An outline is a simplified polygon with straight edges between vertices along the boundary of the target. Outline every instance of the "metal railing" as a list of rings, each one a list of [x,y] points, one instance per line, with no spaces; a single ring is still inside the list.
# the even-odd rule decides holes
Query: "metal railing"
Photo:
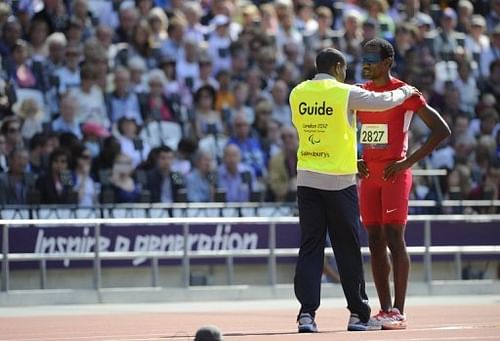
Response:
[[[190,260],[200,258],[225,258],[227,269],[227,284],[232,286],[234,275],[234,258],[251,257],[260,257],[267,258],[269,285],[273,286],[277,284],[277,257],[295,257],[298,253],[298,248],[276,248],[276,224],[298,224],[298,217],[241,217],[237,218],[219,217],[194,217],[192,218],[137,218],[103,219],[22,219],[0,220],[2,227],[2,249],[1,262],[2,266],[1,283],[1,289],[6,292],[9,290],[10,272],[9,263],[13,262],[36,261],[40,262],[41,288],[44,289],[46,284],[46,262],[53,260],[93,260],[94,289],[100,290],[102,286],[101,262],[105,260],[130,260],[138,257],[150,259],[152,270],[152,286],[158,286],[158,271],[160,259],[176,259],[182,261],[183,286],[190,286]],[[10,253],[9,242],[9,229],[14,228],[20,228],[32,226],[94,226],[95,245],[100,245],[101,231],[102,225],[182,225],[182,231],[184,242],[182,251],[146,251],[104,252],[95,247],[93,252],[76,252],[60,254],[30,253]],[[198,251],[189,250],[188,238],[190,226],[202,224],[266,224],[259,227],[269,227],[268,249],[234,250]],[[409,221],[424,222],[424,245],[408,248],[409,255],[422,255],[424,259],[424,271],[425,279],[430,286],[432,282],[432,255],[455,255],[457,273],[457,279],[461,279],[461,256],[475,254],[500,254],[500,245],[438,246],[433,246],[431,238],[431,221],[447,221],[480,223],[500,221],[500,214],[489,215],[417,215],[409,216]],[[368,248],[363,247],[361,252],[365,255],[370,254]],[[332,253],[329,248],[326,253]]]
[[[159,218],[224,217],[285,216],[294,216],[297,212],[296,203],[256,203],[248,202],[246,203],[184,203],[164,204],[160,203],[126,204],[106,204],[89,207],[81,207],[74,205],[41,205],[31,206],[7,205],[0,207],[0,219],[22,219],[63,219],[118,218]],[[409,200],[409,208],[423,207],[427,208],[444,207],[457,208],[500,207],[500,200]]]

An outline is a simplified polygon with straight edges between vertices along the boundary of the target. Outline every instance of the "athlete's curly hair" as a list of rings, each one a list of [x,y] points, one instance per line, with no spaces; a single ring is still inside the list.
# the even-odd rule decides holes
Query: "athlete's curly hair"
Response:
[[[383,59],[391,57],[391,58],[394,57],[395,52],[393,46],[387,40],[379,38],[375,38],[365,43],[364,47],[372,47],[377,48],[379,49],[381,58]]]

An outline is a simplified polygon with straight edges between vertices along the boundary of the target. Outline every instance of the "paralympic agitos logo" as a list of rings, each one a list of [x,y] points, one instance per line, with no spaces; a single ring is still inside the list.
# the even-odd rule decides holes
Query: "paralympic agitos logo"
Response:
[[[314,134],[310,134],[312,135],[309,135],[308,140],[310,143],[314,145],[320,143],[321,141],[320,139],[316,139],[314,136]]]

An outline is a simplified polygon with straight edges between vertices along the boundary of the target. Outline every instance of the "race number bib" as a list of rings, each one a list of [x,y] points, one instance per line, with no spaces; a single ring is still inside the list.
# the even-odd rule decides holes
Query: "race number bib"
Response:
[[[388,128],[387,124],[362,124],[361,130],[360,141],[363,144],[371,144],[380,145],[388,143]]]

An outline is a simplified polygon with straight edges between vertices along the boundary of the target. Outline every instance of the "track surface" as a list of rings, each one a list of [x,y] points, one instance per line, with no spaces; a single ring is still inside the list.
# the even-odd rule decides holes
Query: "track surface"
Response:
[[[317,313],[317,322],[321,333],[313,334],[297,334],[295,321],[298,305],[295,300],[239,301],[225,302],[134,304],[68,305],[62,306],[6,307],[0,308],[0,340],[30,341],[37,340],[52,341],[71,340],[88,341],[135,340],[140,341],[163,340],[192,340],[195,332],[201,325],[212,324],[217,326],[224,332],[224,340],[234,341],[239,340],[318,340],[354,340],[373,341],[377,340],[418,341],[438,340],[463,341],[500,340],[500,296],[433,296],[428,297],[410,297],[407,303],[408,329],[399,331],[350,332],[345,331],[348,315],[343,298],[325,299]],[[371,303],[375,312],[376,304],[373,299]]]

